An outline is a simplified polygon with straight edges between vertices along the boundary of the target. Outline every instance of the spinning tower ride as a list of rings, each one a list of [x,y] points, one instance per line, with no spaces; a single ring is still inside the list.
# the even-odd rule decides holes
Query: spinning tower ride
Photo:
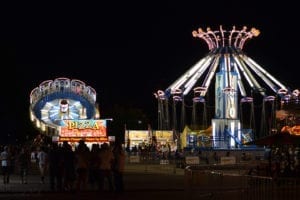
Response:
[[[242,114],[244,104],[248,104],[250,109],[248,116],[249,124],[254,123],[254,118],[253,91],[263,98],[262,107],[264,111],[261,116],[263,125],[260,131],[260,136],[266,135],[276,126],[271,122],[267,122],[271,118],[265,116],[265,109],[271,107],[269,114],[273,120],[275,104],[278,99],[282,102],[298,97],[279,81],[243,52],[244,45],[250,39],[259,35],[260,31],[254,28],[247,30],[246,26],[239,30],[235,26],[230,30],[225,30],[221,25],[219,29],[214,31],[209,28],[205,31],[200,28],[192,32],[193,36],[204,40],[207,44],[209,49],[209,53],[186,72],[165,90],[159,90],[155,95],[158,101],[158,119],[160,128],[165,129],[172,128],[178,131],[178,124],[176,107],[181,103],[181,132],[185,119],[185,113],[183,112],[185,105],[185,97],[192,91],[194,92],[193,103],[193,112],[192,121],[195,122],[197,117],[196,105],[202,104],[202,124],[207,123],[206,118],[206,107],[207,95],[211,85],[214,85],[214,116],[211,121],[212,131],[212,146],[218,148],[235,148],[242,144],[242,132],[244,121]],[[173,111],[172,126],[169,118],[168,103],[170,98],[173,103]],[[269,95],[269,89],[274,95]]]

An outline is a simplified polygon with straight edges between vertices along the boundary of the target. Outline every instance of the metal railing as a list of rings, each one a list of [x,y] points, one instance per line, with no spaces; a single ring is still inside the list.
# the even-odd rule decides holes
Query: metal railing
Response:
[[[186,196],[190,199],[203,199],[204,194],[210,197],[207,199],[225,199],[238,200],[242,199],[247,200],[279,200],[283,199],[294,200],[299,199],[300,193],[300,178],[298,177],[291,178],[287,177],[279,177],[275,179],[271,177],[255,176],[240,174],[238,170],[237,173],[227,173],[226,169],[221,170],[203,169],[198,169],[187,167],[184,173],[184,185]]]

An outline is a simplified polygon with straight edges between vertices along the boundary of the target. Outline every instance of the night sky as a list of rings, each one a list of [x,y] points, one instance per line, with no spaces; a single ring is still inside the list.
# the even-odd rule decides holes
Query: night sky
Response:
[[[30,3],[26,1],[17,5],[9,6],[2,6],[0,31],[2,88],[1,99],[1,137],[9,135],[28,134],[30,121],[28,115],[30,91],[39,85],[42,81],[62,77],[78,79],[95,88],[98,94],[97,98],[101,111],[101,117],[114,117],[107,114],[114,105],[141,109],[152,121],[156,121],[156,101],[153,95],[158,89],[165,89],[209,51],[205,42],[192,36],[192,31],[200,27],[216,29],[221,25],[226,29],[231,29],[234,24],[238,29],[245,25],[250,28],[254,27],[262,31],[259,36],[248,41],[244,48],[244,52],[284,84],[294,89],[300,87],[297,71],[299,64],[299,33],[297,32],[300,15],[296,5],[287,1],[278,3],[272,2],[272,5],[261,5],[262,2],[247,1],[224,1],[208,3],[201,1],[162,1],[158,4],[153,1],[139,1],[135,2],[121,1],[112,1],[101,3],[72,2],[55,4],[50,1],[46,2]]]

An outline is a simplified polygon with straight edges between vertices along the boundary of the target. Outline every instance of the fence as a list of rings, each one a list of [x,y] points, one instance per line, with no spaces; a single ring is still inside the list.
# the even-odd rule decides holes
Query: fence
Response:
[[[226,173],[229,172],[225,170],[190,168],[189,167],[185,169],[184,176],[184,187],[187,198],[191,200],[196,199],[222,199],[241,200],[239,199],[248,200],[294,200],[299,199],[300,191],[300,178],[293,178],[281,177],[274,179],[270,177],[256,176],[241,174],[239,170],[234,173]]]
[[[246,172],[252,165],[256,165],[256,161],[254,160],[243,161],[234,156],[221,156],[217,158],[219,159],[214,159],[212,152],[210,156],[187,155],[182,157],[177,157],[173,156],[167,157],[157,156],[154,152],[150,152],[146,154],[132,153],[126,156],[126,164],[127,168],[131,168],[135,166],[139,166],[139,168],[143,168],[145,172],[151,172],[154,170],[160,173],[181,173],[186,166],[192,166],[199,169],[216,169],[216,167],[221,166],[222,169],[226,169],[228,172],[233,165],[235,170],[239,169],[241,174]],[[221,159],[225,157],[227,159]]]
[[[184,173],[183,167],[180,166],[181,161],[180,160],[170,159],[151,159],[135,155],[130,155],[132,156],[127,157],[126,166],[125,165],[127,173],[128,172],[133,172],[137,170],[138,167],[139,171],[141,171],[141,170],[146,173],[154,173],[173,174],[178,174],[178,173],[183,175]]]

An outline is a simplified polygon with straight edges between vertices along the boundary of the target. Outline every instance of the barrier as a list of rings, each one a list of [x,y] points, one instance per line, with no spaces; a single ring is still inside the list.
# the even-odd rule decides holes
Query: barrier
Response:
[[[129,158],[129,162],[132,163],[140,163],[140,156],[130,156]]]
[[[185,159],[185,163],[188,165],[199,165],[200,164],[200,160],[198,156],[186,156]]]
[[[169,160],[160,160],[160,165],[168,165],[169,164]]]
[[[205,194],[210,194],[211,199],[222,199],[241,200],[239,199],[248,200],[281,200],[285,199],[294,200],[299,199],[300,193],[300,178],[292,178],[282,177],[275,179],[270,177],[256,176],[252,176],[240,174],[226,174],[226,170],[218,171],[210,170],[206,169],[200,170],[187,167],[184,172],[184,188],[187,199],[198,199]]]

